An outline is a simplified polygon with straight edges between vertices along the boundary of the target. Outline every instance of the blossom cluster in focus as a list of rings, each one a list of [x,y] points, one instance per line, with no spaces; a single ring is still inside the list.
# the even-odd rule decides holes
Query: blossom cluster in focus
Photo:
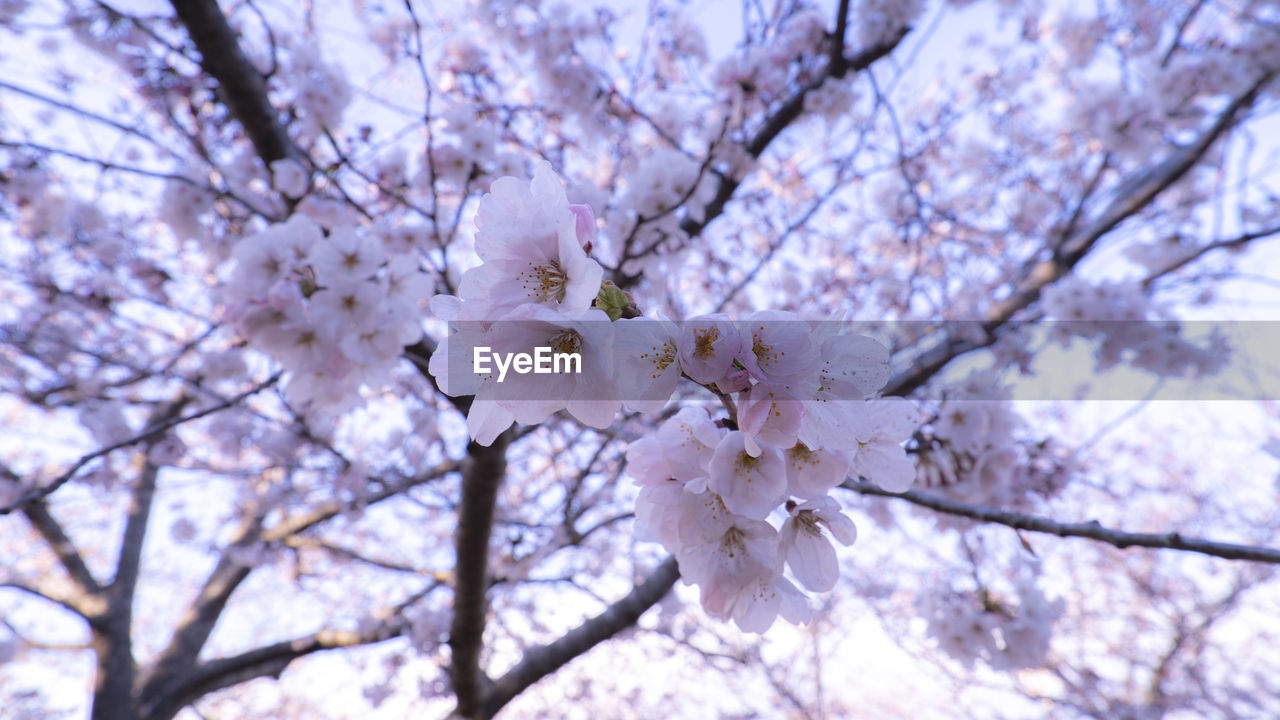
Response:
[[[809,618],[804,589],[822,593],[834,587],[839,573],[833,541],[852,544],[856,528],[829,492],[853,473],[895,492],[909,488],[917,472],[902,446],[920,425],[918,411],[903,398],[875,398],[889,378],[887,349],[871,338],[840,332],[840,323],[807,321],[795,313],[767,310],[736,319],[719,313],[675,321],[617,313],[619,290],[602,282],[603,269],[589,254],[596,227],[591,209],[569,204],[557,175],[543,162],[528,183],[509,176],[496,180],[477,208],[475,247],[482,264],[464,273],[456,295],[436,296],[431,309],[452,328],[431,358],[429,368],[446,395],[474,395],[467,418],[471,439],[486,446],[514,423],[538,424],[561,410],[593,429],[611,426],[622,409],[655,414],[666,406],[682,379],[704,387],[721,402],[728,416],[716,418],[702,407],[686,407],[628,448],[628,470],[641,488],[636,510],[638,530],[676,555],[684,581],[697,585],[707,612],[755,633],[767,629],[779,615],[796,623]],[[510,375],[477,371],[471,361],[477,349],[504,355],[532,354],[539,347],[582,357],[580,373]]]

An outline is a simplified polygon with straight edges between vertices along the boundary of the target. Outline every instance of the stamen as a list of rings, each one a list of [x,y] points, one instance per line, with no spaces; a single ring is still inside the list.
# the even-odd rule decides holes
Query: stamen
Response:
[[[521,272],[519,279],[528,296],[538,302],[547,302],[553,299],[557,302],[563,302],[567,291],[567,275],[561,268],[557,260],[552,260],[547,264],[535,266],[531,261],[528,270]]]

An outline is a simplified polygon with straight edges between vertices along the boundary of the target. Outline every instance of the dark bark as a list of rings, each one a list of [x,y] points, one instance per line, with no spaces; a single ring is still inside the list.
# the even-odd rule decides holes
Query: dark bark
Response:
[[[105,612],[100,621],[91,625],[97,663],[94,695],[91,716],[92,720],[130,720],[140,717],[135,694],[135,686],[138,670],[133,653],[132,636],[134,600],[141,568],[142,554],[154,500],[160,468],[149,459],[150,449],[161,436],[152,434],[138,455],[141,465],[135,482],[112,583],[101,592],[106,600]],[[189,398],[179,397],[175,401],[162,404],[149,421],[145,433],[170,426],[189,402]]]
[[[89,595],[99,593],[102,589],[89,570],[82,556],[72,541],[49,511],[45,500],[41,498],[31,502],[24,507],[24,513],[33,526],[48,543],[80,592]]]
[[[108,610],[101,627],[94,631],[93,645],[97,653],[97,673],[91,720],[121,720],[138,717],[135,706],[134,685],[137,673],[131,642],[134,594],[139,575],[142,549],[155,491],[158,468],[147,461],[135,487],[121,546],[115,579],[107,590]]]
[[[176,715],[182,708],[209,693],[262,677],[278,678],[292,661],[310,654],[326,650],[377,643],[402,635],[408,629],[404,621],[394,621],[365,632],[324,630],[307,636],[260,647],[234,656],[214,659],[198,664],[167,688],[165,694],[152,700],[148,710],[148,720],[166,720]]]
[[[96,656],[96,665],[91,714],[91,720],[137,720],[142,716],[138,713],[133,692],[133,684],[136,672],[130,639],[131,613],[118,611],[108,613],[94,630],[91,644]]]
[[[169,645],[139,678],[139,701],[143,716],[149,718],[171,693],[196,666],[199,654],[235,590],[249,575],[252,569],[242,564],[236,556],[236,551],[245,549],[257,542],[261,528],[262,518],[253,518],[243,524],[236,538],[223,554],[179,624]]]
[[[469,460],[463,471],[463,482],[456,538],[456,556],[454,612],[449,641],[452,656],[450,674],[458,705],[458,713],[465,717],[474,717],[480,712],[490,681],[480,666],[480,655],[487,612],[488,554],[498,490],[506,470],[506,452],[510,439],[509,431],[503,433],[488,448],[472,442],[468,447]]]
[[[289,157],[298,158],[299,154],[269,101],[265,79],[243,52],[216,0],[171,0],[171,4],[201,56],[201,64],[206,73],[217,81],[219,95],[250,138],[259,156],[266,164]]]
[[[664,597],[679,579],[678,565],[673,557],[668,557],[643,583],[637,586],[626,596],[609,606],[604,612],[587,620],[554,642],[526,649],[519,663],[496,681],[484,704],[482,718],[491,718],[509,702],[530,686],[601,643],[636,623],[641,615]]]

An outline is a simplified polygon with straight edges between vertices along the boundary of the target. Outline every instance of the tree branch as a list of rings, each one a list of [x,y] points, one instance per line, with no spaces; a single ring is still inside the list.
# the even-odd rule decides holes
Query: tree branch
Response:
[[[148,440],[137,456],[141,466],[134,485],[113,581],[105,590],[106,610],[100,623],[94,626],[93,647],[97,655],[93,705],[93,720],[115,720],[132,716],[136,698],[133,693],[138,670],[134,657],[132,640],[134,596],[140,572],[143,547],[155,495],[159,466],[150,460],[149,453],[156,438]],[[147,424],[148,428],[163,425],[177,417],[191,398],[180,396],[173,401],[158,407]]]
[[[1199,606],[1195,610],[1202,615],[1201,619],[1192,625],[1188,624],[1191,619],[1187,616],[1182,616],[1177,619],[1177,630],[1170,647],[1153,669],[1148,694],[1148,702],[1163,706],[1167,700],[1164,686],[1170,675],[1175,662],[1186,646],[1188,642],[1202,642],[1205,634],[1216,623],[1231,613],[1243,598],[1247,591],[1255,587],[1256,580],[1246,580],[1241,578],[1236,581],[1228,594],[1218,601]],[[1199,658],[1200,654],[1194,646],[1187,654],[1194,658]]]
[[[24,508],[24,514],[33,526],[48,543],[78,589],[87,595],[97,595],[102,591],[102,587],[93,576],[71,539],[66,535],[61,526],[49,511],[43,498],[28,503]]]
[[[840,0],[836,11],[835,26],[831,39],[831,44],[829,54],[829,65],[835,68],[841,68],[845,62],[844,51],[850,5],[850,0]]]
[[[1009,297],[991,308],[981,326],[982,338],[957,337],[948,331],[940,342],[914,359],[910,368],[892,377],[883,391],[885,395],[906,395],[923,385],[952,360],[962,354],[990,345],[996,341],[998,330],[1018,312],[1037,301],[1043,288],[1069,273],[1096,244],[1098,240],[1122,222],[1141,211],[1165,190],[1183,177],[1228,130],[1234,127],[1238,116],[1256,100],[1260,92],[1276,75],[1270,72],[1261,78],[1247,91],[1232,101],[1193,143],[1175,149],[1165,160],[1132,176],[1120,184],[1121,188],[1094,221],[1064,239],[1056,248],[1053,257],[1030,266]]]
[[[133,690],[138,671],[133,652],[132,629],[134,595],[139,575],[142,549],[153,502],[159,468],[148,459],[145,448],[141,453],[142,467],[136,481],[120,548],[115,578],[105,591],[106,609],[100,622],[94,624],[92,645],[96,655],[96,669],[92,716],[94,720],[114,720],[133,717],[134,698]],[[185,400],[179,400],[161,413],[170,417],[177,414]]]
[[[403,635],[408,630],[408,623],[399,617],[364,631],[335,630],[325,629],[310,635],[261,647],[233,656],[211,660],[197,665],[161,696],[149,699],[149,717],[155,720],[167,720],[188,704],[209,693],[262,677],[279,677],[290,663],[306,655],[325,650],[345,648],[378,643]]]
[[[285,158],[299,158],[301,153],[292,142],[270,103],[264,78],[244,54],[216,0],[171,0],[171,4],[201,56],[201,65],[207,74],[217,80],[221,97],[251,140],[260,158],[267,164]]]
[[[255,517],[245,521],[209,576],[177,627],[170,643],[140,677],[139,692],[141,715],[145,717],[154,712],[154,703],[169,694],[172,686],[182,681],[196,665],[199,654],[235,590],[248,576],[252,569],[236,556],[236,551],[247,549],[258,541],[263,518]]]
[[[781,104],[773,114],[766,119],[758,131],[745,144],[745,149],[752,158],[758,158],[776,138],[783,131],[803,113],[805,98],[831,77],[842,78],[850,72],[859,72],[893,51],[911,29],[905,29],[896,36],[850,56],[842,55],[843,42],[840,18],[836,23],[840,36],[833,39],[829,51],[831,59],[812,79]],[[687,215],[680,223],[681,230],[690,237],[696,236],[721,214],[741,183],[742,180],[721,176],[713,197],[704,204],[701,221]],[[622,273],[623,258],[613,273],[612,281],[622,289],[634,284],[640,277]],[[841,7],[847,10],[847,2],[842,0]],[[844,11],[841,18],[848,16]]]
[[[113,605],[117,603],[131,603],[140,571],[141,553],[155,492],[159,467],[144,457],[143,464],[133,494],[119,553],[115,577],[109,589]]]
[[[540,679],[554,672],[575,658],[634,624],[642,614],[662,599],[679,578],[678,565],[673,557],[668,557],[642,584],[638,585],[627,595],[611,605],[602,613],[589,619],[551,643],[526,649],[520,662],[495,682],[483,708],[482,718],[491,718],[511,700]]]
[[[440,388],[438,380],[428,370],[430,359],[439,345],[432,339],[425,335],[419,341],[404,348],[404,357],[410,361],[424,378],[430,382],[437,393],[446,399],[466,416],[475,397],[470,395],[454,397],[446,395]]]
[[[876,61],[892,52],[909,31],[909,27],[893,37],[850,57],[838,55],[839,61],[831,62],[817,75],[784,102],[744,146],[750,157],[759,158],[776,137],[803,113],[805,99],[809,93],[819,88],[829,77],[842,78],[850,72],[860,72]],[[680,224],[681,229],[691,237],[697,235],[712,221],[722,213],[726,204],[740,185],[740,181],[722,177],[716,193],[707,203],[700,222],[686,216]],[[626,283],[626,278],[618,277],[614,281],[622,287]]]
[[[140,568],[142,549],[155,493],[159,467],[151,462],[147,454],[159,436],[151,436],[140,455],[142,466],[135,485],[116,566],[115,577],[109,589],[112,605],[122,604],[131,606]],[[156,409],[144,435],[152,428],[172,422],[191,398],[183,396]]]
[[[167,146],[133,126],[107,116],[89,110],[4,81],[0,81],[0,89],[4,89],[73,114],[108,126],[120,132],[140,139],[167,152],[172,152],[171,148]]]
[[[1222,249],[1238,248],[1256,240],[1265,239],[1280,234],[1280,224],[1241,234],[1235,237],[1215,241],[1199,247],[1145,278],[1141,284],[1143,288],[1148,288],[1161,278],[1166,276],[1199,259],[1210,252]]]
[[[489,679],[480,667],[480,657],[487,610],[486,590],[488,586],[487,561],[498,490],[506,470],[505,453],[510,441],[510,432],[503,432],[488,448],[473,442],[468,445],[469,460],[463,471],[463,481],[456,539],[456,555],[454,612],[449,641],[452,653],[450,675],[458,706],[457,712],[464,717],[476,717],[483,705]]]
[[[0,507],[0,515],[4,515],[32,503],[41,501],[72,479],[81,468],[90,462],[111,452],[143,442],[152,441],[171,428],[206,416],[230,407],[274,384],[283,374],[278,371],[268,379],[233,397],[202,410],[151,425],[138,434],[101,448],[82,456],[61,474],[48,483],[35,488],[6,505]]]
[[[366,507],[398,495],[432,480],[441,478],[447,474],[458,470],[459,464],[454,461],[445,461],[428,472],[412,477],[403,478],[396,482],[385,484],[382,489],[359,498],[354,502],[330,501],[301,514],[287,516],[278,523],[262,532],[261,541],[268,543],[283,542],[358,505]]]
[[[303,532],[339,514],[350,507],[349,503],[330,502],[304,515],[286,518],[271,528],[261,529],[261,517],[241,529],[236,538],[226,550],[177,629],[170,644],[148,669],[142,680],[140,694],[143,714],[163,718],[169,717],[201,694],[194,689],[197,685],[209,692],[265,675],[278,676],[288,663],[281,654],[284,643],[250,650],[237,657],[244,661],[237,665],[226,659],[203,664],[197,664],[198,655],[235,589],[252,571],[237,562],[234,553],[258,543],[286,542]],[[390,485],[363,500],[365,504],[374,504],[455,470],[457,463],[445,462],[431,472]],[[318,633],[309,645],[306,638],[290,641],[308,652],[341,647],[344,645],[326,645],[324,637],[340,637]],[[251,658],[260,658],[252,668],[245,665]],[[264,664],[268,660],[280,663],[277,670],[274,665]],[[403,633],[401,629],[383,639]]]
[[[1063,523],[1024,514],[965,503],[913,490],[900,493],[889,492],[870,482],[849,479],[840,486],[862,494],[899,498],[914,504],[941,512],[1028,531],[1050,534],[1062,537],[1083,537],[1110,544],[1118,548],[1141,547],[1186,551],[1227,559],[1280,564],[1280,549],[1267,547],[1235,544],[1184,536],[1177,532],[1161,533],[1136,533],[1106,528],[1097,520],[1078,523]]]
[[[101,611],[104,605],[97,597],[79,594],[70,597],[14,579],[2,579],[0,583],[0,589],[8,588],[20,591],[47,602],[57,605],[91,623],[94,622],[91,618]]]

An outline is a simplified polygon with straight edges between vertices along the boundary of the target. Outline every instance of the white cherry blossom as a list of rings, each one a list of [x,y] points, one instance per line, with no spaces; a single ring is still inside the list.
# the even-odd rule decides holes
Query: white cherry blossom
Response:
[[[852,472],[862,476],[891,492],[904,492],[914,482],[916,471],[914,463],[901,444],[911,437],[919,425],[919,412],[911,403],[901,398],[890,397],[866,402],[862,413],[858,415],[851,437],[855,445]]]
[[[722,496],[727,507],[733,512],[755,518],[763,518],[780,504],[786,489],[785,467],[778,449],[764,447],[758,455],[749,454],[745,444],[747,436],[739,431],[733,431],[723,437],[717,447],[711,461],[708,488]]]
[[[758,381],[779,384],[799,381],[800,377],[811,372],[819,363],[818,348],[813,344],[811,327],[798,314],[782,311],[765,310],[753,313],[739,323],[743,339],[742,349],[739,359],[750,375]]]
[[[693,381],[704,384],[713,384],[725,377],[742,350],[743,339],[736,325],[726,314],[713,314],[696,317],[685,321],[682,326],[679,347],[681,368]]]
[[[788,388],[763,383],[755,385],[739,396],[738,421],[740,429],[745,434],[745,446],[748,453],[755,457],[762,453],[761,442],[779,448],[789,448],[796,442],[805,410],[804,404],[793,396]]]
[[[663,454],[667,459],[673,476],[683,481],[704,480],[704,485],[696,490],[700,492],[704,487],[712,459],[722,439],[730,431],[716,425],[704,408],[687,406],[661,425],[657,434]]]
[[[271,163],[270,167],[272,178],[272,185],[284,195],[290,198],[298,198],[305,194],[307,190],[309,179],[305,170],[299,162],[291,158],[285,158]]]
[[[674,323],[664,319],[624,318],[615,322],[615,335],[614,346],[618,388],[623,404],[630,409],[641,412],[658,412],[667,404],[680,378],[677,329]]]
[[[446,393],[476,394],[467,420],[473,440],[489,445],[511,422],[540,423],[562,408],[590,427],[603,428],[611,424],[621,406],[613,378],[613,327],[604,312],[590,308],[574,312],[557,311],[537,304],[523,304],[488,326],[474,322],[458,322],[459,330],[440,344],[428,365]],[[577,354],[581,360],[574,372],[565,367],[559,372],[498,372],[495,358],[533,357],[539,348],[549,349],[554,354]],[[483,373],[476,365],[476,348],[488,348],[491,372]],[[450,303],[440,305],[444,313],[449,311]],[[488,406],[495,403],[503,412]]]
[[[819,497],[845,480],[848,474],[852,457],[852,452],[812,449],[800,441],[783,452],[787,476],[787,494],[806,499]]]
[[[850,441],[858,416],[865,409],[863,399],[880,390],[889,379],[888,350],[874,339],[857,335],[840,334],[829,337],[822,342],[818,353],[820,360],[814,375],[814,384],[802,387],[813,392],[806,397],[804,422],[798,437],[811,448],[854,449]]]
[[[494,320],[509,310],[526,303],[539,303],[570,311],[585,310],[591,305],[600,289],[603,271],[599,263],[587,256],[580,230],[590,229],[569,206],[559,179],[545,161],[535,168],[533,180],[527,184],[510,177],[499,178],[483,198],[477,211],[476,251],[483,262],[463,275],[457,292],[464,305],[462,316],[467,319]]]
[[[800,505],[789,505],[789,516],[780,529],[780,552],[801,585],[814,592],[825,592],[833,588],[840,575],[835,548],[824,533],[824,529],[843,545],[850,545],[856,540],[856,528],[851,520],[841,512],[840,503],[828,496],[821,496]]]
[[[314,245],[307,257],[313,266],[320,282],[327,284],[342,284],[368,280],[387,259],[385,250],[378,239],[350,227],[342,227],[333,229],[325,240]]]

